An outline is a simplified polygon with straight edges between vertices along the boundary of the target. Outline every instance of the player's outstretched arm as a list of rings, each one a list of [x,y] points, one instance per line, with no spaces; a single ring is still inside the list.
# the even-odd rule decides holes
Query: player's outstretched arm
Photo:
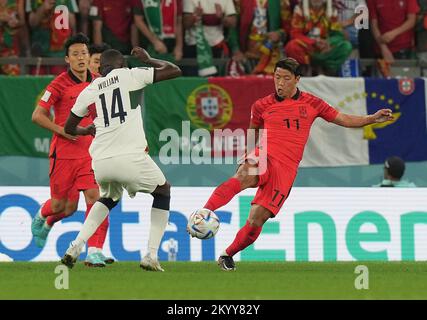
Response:
[[[182,72],[180,68],[174,64],[170,62],[162,60],[152,58],[147,52],[147,51],[142,48],[138,47],[134,47],[131,54],[138,58],[142,62],[150,65],[154,67],[155,69],[154,82],[158,82],[161,81],[175,78],[181,76]]]
[[[78,125],[82,119],[83,118],[79,117],[72,112],[70,112],[70,114],[66,122],[64,129],[65,133],[76,136],[77,135],[92,135],[94,136],[96,131],[94,125],[92,124],[86,127],[79,127]]]
[[[332,122],[338,125],[349,128],[357,128],[376,123],[382,123],[387,121],[391,121],[394,119],[392,115],[392,110],[388,109],[382,109],[371,115],[362,116],[343,114],[345,113],[339,113],[335,120]]]
[[[62,136],[65,138],[72,140],[74,140],[78,137],[64,133],[64,128],[58,125],[51,120],[49,111],[44,108],[40,106],[37,106],[32,115],[32,122],[35,123],[41,127],[49,130],[52,132]]]

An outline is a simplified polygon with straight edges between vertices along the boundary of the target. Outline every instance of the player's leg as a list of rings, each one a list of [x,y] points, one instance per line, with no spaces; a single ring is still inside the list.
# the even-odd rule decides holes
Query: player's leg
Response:
[[[216,188],[205,205],[204,204],[204,208],[214,211],[221,207],[225,205],[237,194],[243,190],[257,186],[260,178],[256,175],[250,175],[250,168],[256,168],[256,165],[246,162],[240,166],[234,176]]]
[[[97,182],[98,181],[100,189],[100,197],[92,207],[76,239],[70,243],[70,245],[61,261],[69,267],[73,267],[81,251],[88,240],[92,236],[108,215],[111,209],[115,207],[121,198],[123,190],[122,184],[113,181],[117,178],[116,174],[117,172],[110,169],[116,166],[115,160],[110,158],[94,162],[94,169]]]
[[[92,159],[88,157],[79,160],[77,166],[76,172],[75,189],[82,190],[85,198],[86,207],[85,218],[86,219],[93,205],[99,198],[99,187],[96,181],[93,169],[92,168]],[[88,239],[87,244],[88,249],[85,265],[90,266],[100,266],[104,267],[106,264],[105,259],[110,263],[115,261],[111,258],[107,258],[103,255],[102,250],[108,228],[108,216],[102,223],[92,236]],[[100,242],[100,237],[103,240]]]
[[[75,211],[77,211],[78,203],[78,192],[77,194],[77,198],[67,199],[65,206],[65,208],[62,213],[49,216],[46,220],[46,225],[51,228],[57,222],[61,220],[74,214]]]
[[[51,198],[44,203],[41,207],[36,215],[32,221],[31,229],[37,246],[43,248],[46,242],[47,237],[52,227],[52,217],[56,217],[61,218],[65,215],[65,210],[67,202],[66,198],[57,199],[59,198]]]
[[[255,242],[261,232],[263,226],[266,221],[270,218],[274,216],[272,212],[266,208],[260,205],[254,204],[251,208],[249,217],[245,225],[238,232],[234,240],[230,246],[222,253],[218,261],[218,263],[222,269],[228,271],[235,270],[235,266],[234,262],[232,258],[235,254],[243,250],[250,245]]]
[[[223,270],[235,270],[234,262],[232,257],[237,253],[243,250],[250,245],[255,242],[261,232],[262,227],[267,220],[277,215],[286,199],[289,195],[294,180],[297,172],[293,170],[288,170],[283,165],[272,160],[268,160],[268,169],[265,174],[259,176],[259,184],[263,188],[259,188],[251,204],[252,204],[248,219],[245,225],[240,229],[231,245],[223,252],[218,261],[219,264]]]
[[[50,174],[49,172],[50,184],[51,198],[42,205],[32,222],[32,232],[35,237],[36,243],[37,243],[43,228],[46,223],[47,217],[56,215],[60,215],[64,213],[69,192],[72,188],[73,180],[72,171],[69,167],[70,163],[69,160],[60,160],[52,157],[50,160]]]
[[[149,236],[147,253],[141,261],[140,267],[146,270],[153,271],[164,271],[158,261],[158,250],[168,222],[170,205],[170,185],[167,181],[161,170],[147,153],[139,158],[133,159],[132,166],[136,167],[130,167],[130,172],[136,172],[137,180],[130,184],[126,188],[131,196],[136,191],[150,193],[153,197],[153,201],[151,211]]]
[[[84,265],[91,267],[105,267],[106,265],[102,251],[103,244],[98,248],[99,237],[103,236],[105,240],[105,235],[108,229],[108,225],[105,227],[106,221],[108,224],[108,215],[102,222],[100,226],[96,230],[94,234],[87,240],[87,254]],[[87,219],[90,212],[93,206],[99,198],[99,191],[98,187],[94,188],[83,190],[83,192],[85,199],[86,205],[85,220]],[[91,179],[94,180],[94,177]]]
[[[154,197],[151,211],[150,226],[148,245],[148,253],[141,262],[141,267],[147,270],[154,271],[164,271],[158,262],[158,250],[166,228],[169,219],[170,199],[170,184],[167,182],[161,186],[159,186],[150,194]]]
[[[81,251],[88,240],[95,232],[108,215],[111,209],[112,209],[118,204],[119,200],[114,200],[111,198],[105,198],[101,197],[92,207],[87,218],[84,223],[82,228],[77,237],[70,245],[65,254],[61,262],[69,267],[73,267]]]

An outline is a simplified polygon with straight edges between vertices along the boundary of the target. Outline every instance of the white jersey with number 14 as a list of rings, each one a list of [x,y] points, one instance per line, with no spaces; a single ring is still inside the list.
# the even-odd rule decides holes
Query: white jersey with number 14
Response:
[[[81,92],[74,105],[71,111],[78,117],[83,117],[87,115],[89,111],[89,106],[96,105],[96,118],[93,120],[96,128],[96,135],[89,150],[92,159],[97,160],[128,154],[142,154],[146,149],[147,143],[144,131],[140,103],[134,109],[131,102],[131,93],[142,89],[146,86],[153,83],[154,77],[154,68],[122,68],[113,70],[106,76],[95,79],[92,83]]]

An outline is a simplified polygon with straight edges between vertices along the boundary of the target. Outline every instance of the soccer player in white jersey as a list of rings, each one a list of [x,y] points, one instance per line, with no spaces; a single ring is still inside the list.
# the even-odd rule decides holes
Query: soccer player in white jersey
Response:
[[[77,126],[83,118],[89,114],[93,114],[96,133],[92,144],[89,150],[96,179],[100,187],[100,198],[93,206],[81,230],[76,239],[72,241],[61,262],[69,267],[73,267],[86,242],[120,200],[124,188],[132,198],[138,192],[150,193],[154,197],[151,213],[151,224],[148,245],[148,252],[139,265],[144,269],[152,271],[164,271],[158,261],[158,249],[169,218],[170,190],[170,185],[159,168],[148,154],[140,107],[131,105],[130,93],[139,90],[152,83],[174,78],[181,75],[181,69],[172,63],[151,58],[144,49],[137,47],[132,50],[132,54],[151,67],[147,68],[125,68],[123,55],[119,51],[112,49],[102,52],[100,70],[102,77],[98,78],[82,91],[71,111],[64,128],[67,134],[78,135],[83,128]],[[96,114],[93,113],[93,105],[96,109]]]

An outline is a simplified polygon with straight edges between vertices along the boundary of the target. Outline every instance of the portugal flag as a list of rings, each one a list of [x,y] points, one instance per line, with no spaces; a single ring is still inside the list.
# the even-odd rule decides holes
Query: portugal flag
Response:
[[[161,149],[166,143],[170,143],[170,139],[163,141],[165,136],[172,137],[172,129],[179,137],[179,145],[182,156],[189,152],[188,148],[193,149],[195,145],[200,144],[201,129],[210,134],[211,140],[202,145],[206,148],[211,150],[211,155],[214,155],[214,135],[221,130],[235,133],[239,130],[245,134],[249,126],[251,106],[256,100],[274,92],[274,86],[272,78],[249,76],[242,78],[223,77],[204,79],[206,78],[184,78],[158,83],[144,89],[144,123],[151,156],[158,156]],[[232,148],[234,152],[239,146],[235,138],[232,142],[222,147],[223,152]]]

